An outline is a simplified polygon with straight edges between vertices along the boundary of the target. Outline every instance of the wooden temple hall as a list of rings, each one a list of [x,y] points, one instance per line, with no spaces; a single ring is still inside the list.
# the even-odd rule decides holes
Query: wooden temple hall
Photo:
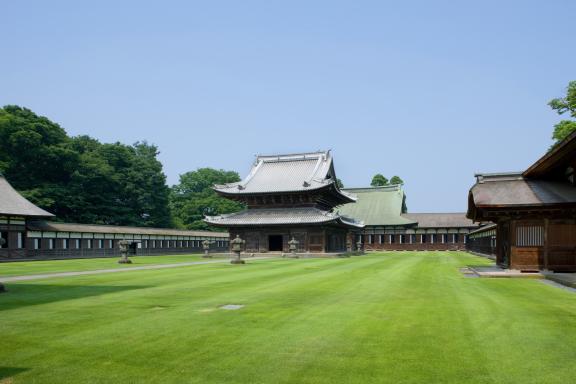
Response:
[[[405,195],[400,185],[369,188],[339,189],[332,156],[328,151],[286,155],[262,156],[257,157],[247,177],[242,182],[214,186],[215,191],[222,196],[244,203],[247,208],[242,212],[216,216],[209,216],[205,219],[209,224],[228,229],[232,238],[239,236],[245,241],[246,253],[289,252],[288,242],[293,238],[298,241],[298,252],[323,253],[339,253],[361,249],[370,250],[465,250],[467,234],[479,227],[462,213],[438,213],[428,214],[406,213]]]
[[[154,255],[201,252],[203,248],[202,241],[207,240],[211,242],[211,249],[222,252],[228,250],[228,234],[203,231],[189,231],[169,229],[62,223],[50,221],[54,215],[36,206],[19,194],[0,173],[0,261],[28,259],[49,259],[120,256],[118,241],[127,239],[131,245],[131,253],[138,255]]]
[[[477,181],[469,193],[467,217],[478,222],[490,222],[495,224],[477,231],[470,236],[470,249],[480,253],[495,254],[497,262],[502,267],[526,271],[541,270],[564,271],[576,271],[576,133],[573,133],[523,172],[494,174],[476,174]]]
[[[246,204],[246,211],[218,216],[208,216],[205,220],[211,225],[227,228],[232,239],[238,235],[246,241],[244,249],[248,252],[288,252],[288,242],[292,239],[298,241],[297,252],[334,253],[346,252],[351,249],[354,235],[360,233],[364,225],[355,219],[340,214],[334,209],[342,205],[356,202],[355,197],[338,189],[333,159],[329,151],[308,153],[257,157],[247,177],[240,182],[215,186],[215,191],[222,196]]]

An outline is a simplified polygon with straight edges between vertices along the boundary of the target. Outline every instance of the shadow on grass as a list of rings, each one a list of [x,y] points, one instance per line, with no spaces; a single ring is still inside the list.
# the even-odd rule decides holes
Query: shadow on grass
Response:
[[[149,288],[148,286],[109,286],[89,285],[85,286],[71,285],[19,284],[6,284],[7,291],[0,294],[0,311],[9,310],[28,306],[37,305],[100,295],[138,289]]]
[[[6,367],[0,366],[0,383],[4,383],[4,379],[8,379],[11,378],[16,375],[30,369],[26,368]],[[9,382],[11,381],[7,381],[5,382]]]

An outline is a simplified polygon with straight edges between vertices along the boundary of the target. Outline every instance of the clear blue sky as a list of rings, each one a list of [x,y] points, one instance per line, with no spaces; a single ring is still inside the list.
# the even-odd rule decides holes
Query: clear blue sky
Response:
[[[104,142],[146,140],[159,146],[169,184],[176,183],[180,174],[201,167],[232,169],[245,176],[255,154],[333,149],[337,174],[348,187],[368,185],[373,174],[399,175],[405,180],[410,212],[464,211],[474,172],[523,170],[545,152],[551,143],[552,126],[560,119],[546,104],[549,99],[563,95],[568,81],[576,79],[575,21],[576,1],[252,1],[156,2],[134,1],[61,2],[55,1],[12,1],[2,4],[0,78],[0,104],[22,105],[61,124],[72,135],[88,134]]]

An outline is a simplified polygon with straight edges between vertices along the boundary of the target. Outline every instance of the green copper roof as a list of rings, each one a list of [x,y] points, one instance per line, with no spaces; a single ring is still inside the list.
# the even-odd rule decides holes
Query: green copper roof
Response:
[[[344,191],[357,196],[357,202],[346,204],[338,208],[338,212],[343,215],[359,220],[363,221],[364,225],[382,225],[382,226],[415,224],[416,222],[401,216],[404,197],[404,193],[400,185],[395,185],[391,186],[362,188],[353,188],[343,189]]]

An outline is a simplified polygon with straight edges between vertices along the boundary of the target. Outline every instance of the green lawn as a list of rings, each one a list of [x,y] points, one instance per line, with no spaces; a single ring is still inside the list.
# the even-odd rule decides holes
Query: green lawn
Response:
[[[243,267],[223,263],[192,266],[173,269],[72,277],[8,284],[9,292],[0,296],[0,383],[390,383],[572,383],[576,376],[576,294],[532,279],[478,279],[462,277],[458,267],[488,263],[483,259],[462,253],[425,252],[398,252],[343,259],[283,259],[253,260]],[[242,304],[246,307],[235,311],[219,309],[222,304]]]
[[[203,260],[200,254],[190,254],[186,255],[141,256],[129,257],[133,264],[118,264],[119,257],[109,258],[78,259],[66,260],[34,261],[0,263],[0,277],[15,276],[62,272],[81,271],[97,270],[102,269],[125,268],[155,264],[171,264],[183,262],[191,262]]]

